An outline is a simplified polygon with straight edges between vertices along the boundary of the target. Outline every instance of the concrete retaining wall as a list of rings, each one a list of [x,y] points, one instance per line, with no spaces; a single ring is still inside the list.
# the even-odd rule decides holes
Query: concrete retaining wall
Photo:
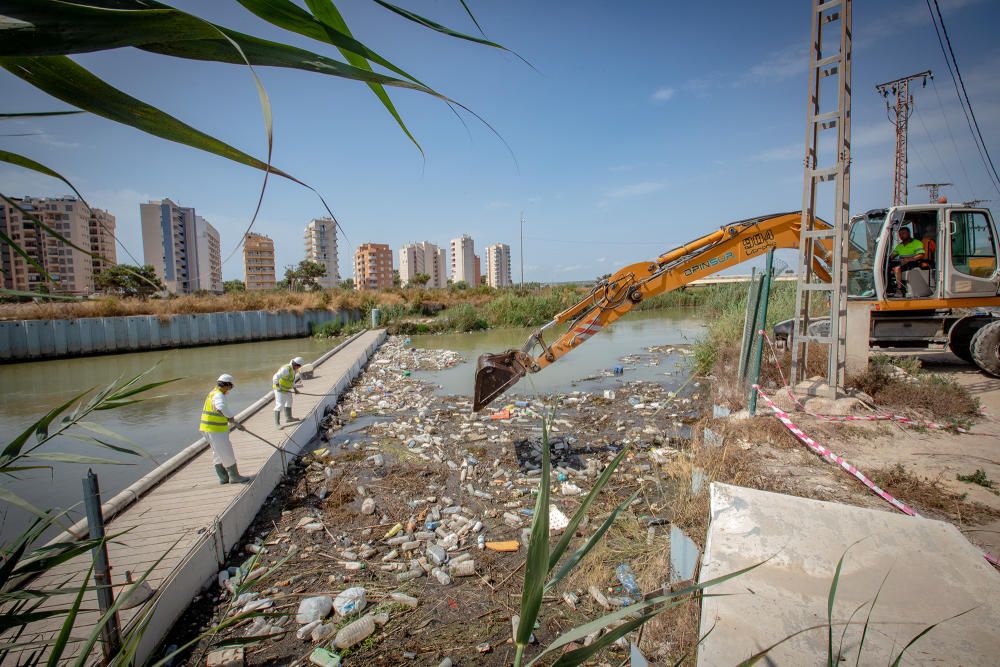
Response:
[[[65,357],[128,352],[307,336],[314,326],[337,320],[345,323],[359,319],[360,313],[356,311],[310,310],[300,314],[291,312],[248,311],[177,315],[162,317],[154,315],[56,320],[21,320],[0,322],[0,362],[25,361]]]

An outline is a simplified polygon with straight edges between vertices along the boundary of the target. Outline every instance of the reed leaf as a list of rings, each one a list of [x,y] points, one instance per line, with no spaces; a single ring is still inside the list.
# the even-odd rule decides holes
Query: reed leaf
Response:
[[[925,635],[939,625],[948,621],[958,618],[979,608],[979,605],[976,606],[941,620],[927,627],[911,639],[903,648],[891,664],[891,667],[898,667],[901,663],[904,654],[909,648]]]
[[[135,465],[133,464],[118,460],[67,453],[53,452],[41,452],[32,454],[32,458],[57,462],[77,464],[110,465]]]
[[[557,573],[545,586],[546,591],[552,588],[576,567],[576,566],[603,537],[622,511],[627,507],[638,497],[640,490],[636,490],[632,495],[616,507],[593,535],[570,556]]]
[[[858,647],[858,654],[856,662],[856,667],[859,667],[862,651],[867,635],[868,630],[873,612],[880,594],[885,585],[888,578],[893,568],[890,567],[877,590],[868,612]]]
[[[304,185],[300,180],[278,169],[186,124],[170,115],[129,95],[110,85],[67,57],[61,56],[16,57],[0,57],[0,66],[35,87],[56,98],[102,117],[130,126],[152,135],[220,156],[238,163],[275,174]]]
[[[76,621],[77,616],[80,610],[83,598],[88,588],[86,583],[89,581],[94,569],[94,560],[91,560],[89,567],[82,586],[78,590],[71,607],[67,610],[65,619],[55,640],[50,649],[47,663],[49,667],[56,667],[59,663],[61,657]]]
[[[67,115],[71,115],[84,113],[83,111],[77,110],[68,110],[66,111],[33,112],[0,113],[0,120],[34,117],[41,117]]]
[[[520,619],[515,635],[516,651],[515,663],[519,665],[524,649],[528,644],[541,606],[545,580],[548,573],[549,549],[549,503],[551,468],[548,428],[549,419],[542,418],[542,473],[535,505],[530,540],[528,548],[520,609]]]
[[[810,631],[825,628],[827,625],[816,625],[795,632],[785,637],[748,658],[740,663],[738,667],[751,667],[756,664],[770,653],[773,649],[790,640],[800,635]]]
[[[621,625],[605,633],[589,645],[572,650],[562,655],[553,663],[552,667],[574,667],[584,663],[598,652],[616,641],[620,638],[644,624],[659,614],[661,610],[656,610]]]
[[[626,446],[614,457],[599,477],[592,488],[570,520],[559,541],[550,554],[549,563],[549,572],[553,569],[568,547],[576,532],[579,525],[585,517],[590,507],[600,492],[606,485],[629,448]]]
[[[68,179],[54,170],[32,159],[22,155],[1,149],[0,150],[0,161],[6,162],[17,166],[35,171],[59,180],[71,188],[76,195],[83,203],[89,207],[84,197]]]
[[[89,393],[89,389],[73,397],[61,405],[54,408],[26,429],[7,445],[2,452],[3,456],[13,458],[20,455],[24,446],[34,433],[37,440],[47,436],[51,422],[74,403]]]

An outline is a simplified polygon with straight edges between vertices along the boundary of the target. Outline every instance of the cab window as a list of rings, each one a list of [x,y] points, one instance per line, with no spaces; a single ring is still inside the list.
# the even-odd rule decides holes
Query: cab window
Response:
[[[963,211],[951,213],[951,253],[953,266],[959,273],[982,278],[990,278],[997,269],[996,249],[992,230],[987,217],[983,212]]]

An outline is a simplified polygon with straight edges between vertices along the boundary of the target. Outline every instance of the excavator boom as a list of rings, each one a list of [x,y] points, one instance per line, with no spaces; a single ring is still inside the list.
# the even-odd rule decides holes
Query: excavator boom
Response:
[[[597,284],[590,293],[578,303],[563,311],[531,335],[520,350],[511,349],[499,354],[484,354],[479,357],[476,370],[473,410],[479,411],[518,382],[526,374],[540,371],[628,312],[635,305],[648,298],[683,287],[692,282],[759,256],[774,248],[798,248],[802,216],[800,211],[762,216],[732,223],[712,233],[664,253],[654,260],[628,265]],[[827,254],[812,257],[814,269],[823,280],[830,281],[830,252],[826,246]],[[543,336],[547,329],[568,323],[570,328],[547,345]],[[830,226],[817,218],[817,228]]]

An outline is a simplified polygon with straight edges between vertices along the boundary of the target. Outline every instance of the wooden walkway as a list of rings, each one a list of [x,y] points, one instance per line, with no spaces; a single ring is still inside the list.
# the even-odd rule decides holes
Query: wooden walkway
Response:
[[[233,431],[231,437],[241,474],[255,477],[252,483],[241,485],[220,485],[213,468],[211,449],[205,448],[115,517],[107,524],[107,535],[126,533],[108,545],[114,584],[124,583],[127,570],[137,579],[156,564],[146,581],[160,594],[152,599],[156,607],[138,656],[140,664],[148,657],[200,589],[214,578],[227,554],[238,541],[285,471],[283,458],[288,458],[247,433]],[[248,430],[289,451],[297,452],[315,437],[324,409],[336,401],[385,338],[384,329],[362,333],[329,358],[316,361],[313,378],[303,381],[302,391],[326,396],[295,396],[293,414],[303,421],[280,430],[273,423],[272,401],[240,420]],[[90,565],[90,553],[62,564],[30,583],[32,589],[54,588],[68,580],[70,589],[82,580]],[[53,618],[31,625],[21,638],[21,642],[57,634],[63,618]],[[87,638],[100,615],[95,610],[80,613],[72,635],[76,638]],[[72,595],[50,599],[41,609],[71,606]],[[142,607],[120,612],[123,629],[142,611]],[[96,610],[96,596],[91,592],[82,604],[85,609]],[[78,643],[69,645],[63,659],[83,649]],[[199,406],[192,405],[192,431],[195,433]],[[6,661],[12,665],[20,661],[15,654]],[[241,397],[236,393],[234,402],[239,406]]]

